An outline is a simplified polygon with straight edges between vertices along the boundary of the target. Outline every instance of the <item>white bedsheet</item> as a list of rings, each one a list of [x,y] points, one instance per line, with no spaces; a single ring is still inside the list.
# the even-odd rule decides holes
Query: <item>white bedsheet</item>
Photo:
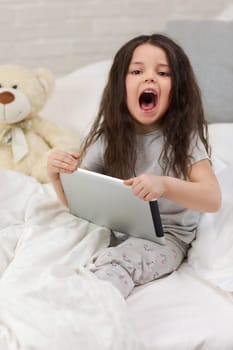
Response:
[[[233,350],[233,226],[232,214],[233,206],[233,167],[226,165],[222,162],[218,177],[222,192],[222,206],[218,213],[203,213],[197,232],[197,238],[193,243],[186,260],[178,270],[169,276],[146,285],[135,289],[127,301],[134,326],[140,335],[146,350]]]
[[[41,185],[31,178],[15,172],[0,170],[0,177],[0,290],[0,350],[48,350],[62,350],[67,349],[94,350],[129,350],[142,349],[129,320],[126,303],[117,291],[109,283],[98,280],[94,275],[83,268],[93,254],[108,244],[109,240],[109,231],[83,221],[70,215],[66,209],[58,203],[50,185]]]
[[[137,287],[126,302],[109,283],[100,281],[84,267],[95,253],[109,244],[109,231],[81,220],[69,214],[68,210],[59,204],[50,184],[42,186],[35,180],[22,174],[6,170],[0,170],[0,180],[2,185],[0,191],[0,350],[62,350],[66,349],[107,350],[233,350],[233,294],[227,291],[232,291],[232,275],[222,283],[222,278],[232,265],[232,234],[231,204],[232,182],[232,166],[224,166],[218,175],[223,191],[223,205],[221,211],[213,216],[209,226],[209,213],[203,216],[198,236],[188,260],[178,271],[169,276],[141,287]],[[224,230],[218,230],[220,221],[225,224]],[[221,269],[215,269],[216,262],[221,262]]]
[[[232,294],[225,292],[202,279],[198,277],[188,265],[184,263],[179,270],[164,278],[135,289],[133,293],[127,300],[132,322],[140,337],[146,350],[233,350],[233,298]]]

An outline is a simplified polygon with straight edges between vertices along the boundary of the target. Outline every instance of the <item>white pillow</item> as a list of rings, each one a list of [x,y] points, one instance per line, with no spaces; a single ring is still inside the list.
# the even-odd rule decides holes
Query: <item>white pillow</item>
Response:
[[[56,80],[56,85],[55,90],[42,111],[41,115],[46,118],[63,126],[77,134],[81,139],[86,135],[95,116],[96,116],[100,100],[103,90],[107,80],[108,74],[111,64],[111,60],[105,60],[88,65],[80,68],[75,71]]]
[[[222,170],[217,176],[218,177],[222,192],[222,208],[216,213],[203,213],[201,219],[197,232],[197,238],[193,243],[188,255],[188,262],[198,275],[225,290],[233,292],[233,165]]]
[[[209,139],[212,149],[212,160],[214,169],[217,174],[222,171],[225,167],[233,166],[233,157],[232,153],[233,145],[233,123],[215,123],[209,125]]]

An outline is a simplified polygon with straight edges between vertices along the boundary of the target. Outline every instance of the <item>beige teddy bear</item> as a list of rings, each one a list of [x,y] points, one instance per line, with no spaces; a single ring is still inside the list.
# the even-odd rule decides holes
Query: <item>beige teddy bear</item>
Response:
[[[34,177],[40,182],[45,183],[49,181],[47,170],[47,162],[48,154],[52,148],[58,148],[68,151],[77,152],[80,144],[79,139],[71,133],[59,126],[39,116],[38,113],[45,104],[55,84],[55,80],[52,74],[49,70],[41,68],[34,71],[18,65],[8,64],[0,65],[0,168],[10,169],[22,172],[26,174]]]

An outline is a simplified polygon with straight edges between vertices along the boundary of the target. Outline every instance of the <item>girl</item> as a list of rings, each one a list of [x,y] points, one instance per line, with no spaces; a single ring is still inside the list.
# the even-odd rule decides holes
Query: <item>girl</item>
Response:
[[[130,294],[135,285],[141,285],[166,275],[177,269],[185,257],[190,244],[194,238],[200,213],[206,211],[213,212],[219,209],[221,202],[221,196],[219,186],[210,164],[207,136],[207,126],[204,116],[200,93],[190,62],[182,48],[166,36],[158,34],[138,36],[125,44],[116,54],[109,75],[108,81],[104,90],[98,114],[81,150],[81,154],[68,154],[57,149],[51,153],[48,162],[48,172],[58,196],[65,205],[66,203],[59,178],[59,172],[73,172],[80,165],[89,170],[125,179],[124,184],[131,187],[134,195],[146,201],[158,199],[166,241],[165,246],[141,239],[126,237],[122,240],[113,233],[114,239],[109,246],[96,258],[94,272],[99,278],[111,281],[121,292],[125,298]]]

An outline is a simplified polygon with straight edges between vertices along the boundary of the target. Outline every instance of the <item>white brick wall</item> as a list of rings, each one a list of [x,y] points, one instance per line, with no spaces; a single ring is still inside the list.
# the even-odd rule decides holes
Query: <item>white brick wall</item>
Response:
[[[81,66],[91,62],[112,57],[116,51],[125,41],[138,34],[164,31],[167,21],[178,18],[187,19],[211,19],[220,15],[226,7],[233,3],[233,0],[83,0],[0,0],[0,63],[19,63],[32,68],[43,66],[49,68],[58,76],[63,75]]]

